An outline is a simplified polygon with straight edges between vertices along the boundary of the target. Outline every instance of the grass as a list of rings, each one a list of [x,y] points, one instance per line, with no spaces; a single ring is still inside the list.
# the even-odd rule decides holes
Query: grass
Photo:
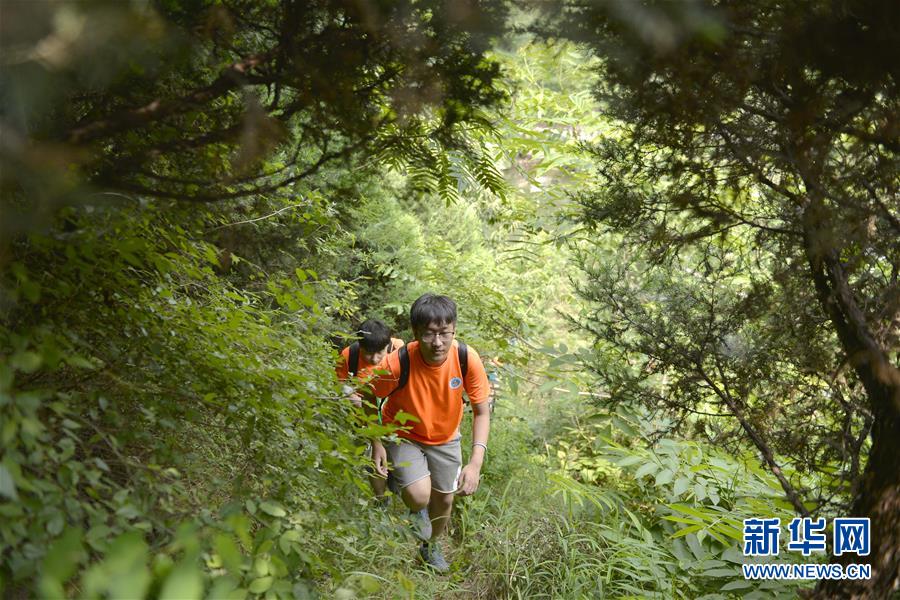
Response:
[[[554,451],[561,439],[573,442],[564,423],[551,422],[526,406],[519,415],[499,411],[493,422],[489,453],[482,474],[482,484],[475,496],[457,499],[451,523],[442,542],[453,571],[446,575],[434,575],[416,562],[416,543],[405,527],[405,508],[396,500],[387,512],[368,510],[365,515],[368,536],[356,553],[337,558],[349,566],[344,579],[327,590],[328,597],[486,599],[595,598],[704,598],[708,600],[745,597],[779,597],[797,592],[793,586],[764,584],[755,589],[720,592],[721,587],[735,579],[723,577],[722,549],[710,540],[685,545],[686,538],[673,539],[671,525],[662,519],[666,496],[658,489],[644,485],[618,469],[601,479],[583,482],[564,470]],[[576,409],[569,404],[555,411],[551,405],[540,412],[557,418]]]
[[[633,593],[652,598],[652,588],[665,582],[652,581],[650,586],[630,582],[633,557],[648,554],[645,548],[625,546],[623,533],[634,526],[619,518],[614,508],[617,499],[611,494],[570,481],[565,489],[559,485],[559,478],[551,478],[542,443],[526,419],[498,417],[494,422],[489,457],[484,466],[482,484],[476,496],[457,499],[451,524],[442,543],[454,569],[446,576],[432,574],[415,561],[416,541],[404,529],[404,508],[395,500],[388,511],[367,510],[365,522],[370,535],[357,554],[367,559],[359,562],[347,556],[353,566],[340,586],[332,588],[328,593],[352,597],[391,598],[457,598],[464,599],[617,597]],[[576,497],[574,488],[594,498]],[[632,541],[645,545],[639,537]]]

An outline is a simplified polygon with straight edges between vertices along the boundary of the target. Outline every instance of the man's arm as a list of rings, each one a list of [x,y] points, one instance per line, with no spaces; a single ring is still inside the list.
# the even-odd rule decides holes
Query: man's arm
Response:
[[[379,437],[376,436],[369,439],[372,446],[372,458],[376,472],[380,475],[386,477],[388,472],[387,467],[387,458],[386,451]],[[363,389],[362,400],[362,406],[367,416],[378,415],[378,400],[373,391],[368,386]]]
[[[378,397],[385,397],[396,387],[396,377],[393,366],[399,371],[399,360],[397,365],[392,365],[391,358],[392,354],[388,354],[373,370],[373,375],[366,386],[361,389],[362,395],[362,405],[367,415],[378,415]],[[379,437],[372,437],[371,441],[372,447],[372,457],[376,471],[380,476],[387,476],[387,458],[386,451]]]
[[[480,472],[484,461],[490,426],[490,413],[489,402],[484,401],[472,404],[473,416],[473,431],[472,435],[473,445],[469,463],[462,469],[458,483],[459,495],[464,496],[471,495],[477,490],[480,480]]]
[[[349,379],[349,346],[341,351],[335,371],[337,378],[345,383],[342,386],[342,394],[351,400],[353,406],[360,407],[361,403],[361,397],[350,384]]]

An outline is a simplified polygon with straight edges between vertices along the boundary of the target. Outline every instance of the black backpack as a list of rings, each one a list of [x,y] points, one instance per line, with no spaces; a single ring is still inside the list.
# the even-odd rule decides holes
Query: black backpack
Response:
[[[355,377],[358,371],[359,363],[359,358],[360,344],[358,341],[353,343],[349,346],[348,367],[348,377],[350,378]]]

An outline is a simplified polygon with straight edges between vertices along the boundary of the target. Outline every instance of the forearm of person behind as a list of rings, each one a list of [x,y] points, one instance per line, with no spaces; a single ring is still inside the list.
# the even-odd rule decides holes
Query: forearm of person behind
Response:
[[[380,476],[387,476],[387,462],[386,451],[381,441],[380,436],[374,435],[369,438],[372,446],[372,457],[376,471]],[[370,388],[366,386],[360,390],[361,394],[362,407],[370,424],[373,416],[376,423],[379,412],[378,400]]]
[[[396,353],[392,353],[384,357],[373,370],[371,378],[359,390],[363,397],[362,404],[367,417],[376,416],[375,420],[370,422],[381,423],[378,419],[380,410],[378,398],[383,398],[388,396],[396,389],[400,368]],[[377,474],[386,478],[388,472],[387,465],[387,454],[379,435],[372,435],[370,439],[372,446],[372,457]]]

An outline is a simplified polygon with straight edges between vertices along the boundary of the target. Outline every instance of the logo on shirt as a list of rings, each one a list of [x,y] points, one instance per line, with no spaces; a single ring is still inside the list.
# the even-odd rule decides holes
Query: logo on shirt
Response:
[[[455,389],[459,388],[462,384],[462,379],[458,377],[455,377],[450,380],[450,384],[449,384],[451,389]]]

